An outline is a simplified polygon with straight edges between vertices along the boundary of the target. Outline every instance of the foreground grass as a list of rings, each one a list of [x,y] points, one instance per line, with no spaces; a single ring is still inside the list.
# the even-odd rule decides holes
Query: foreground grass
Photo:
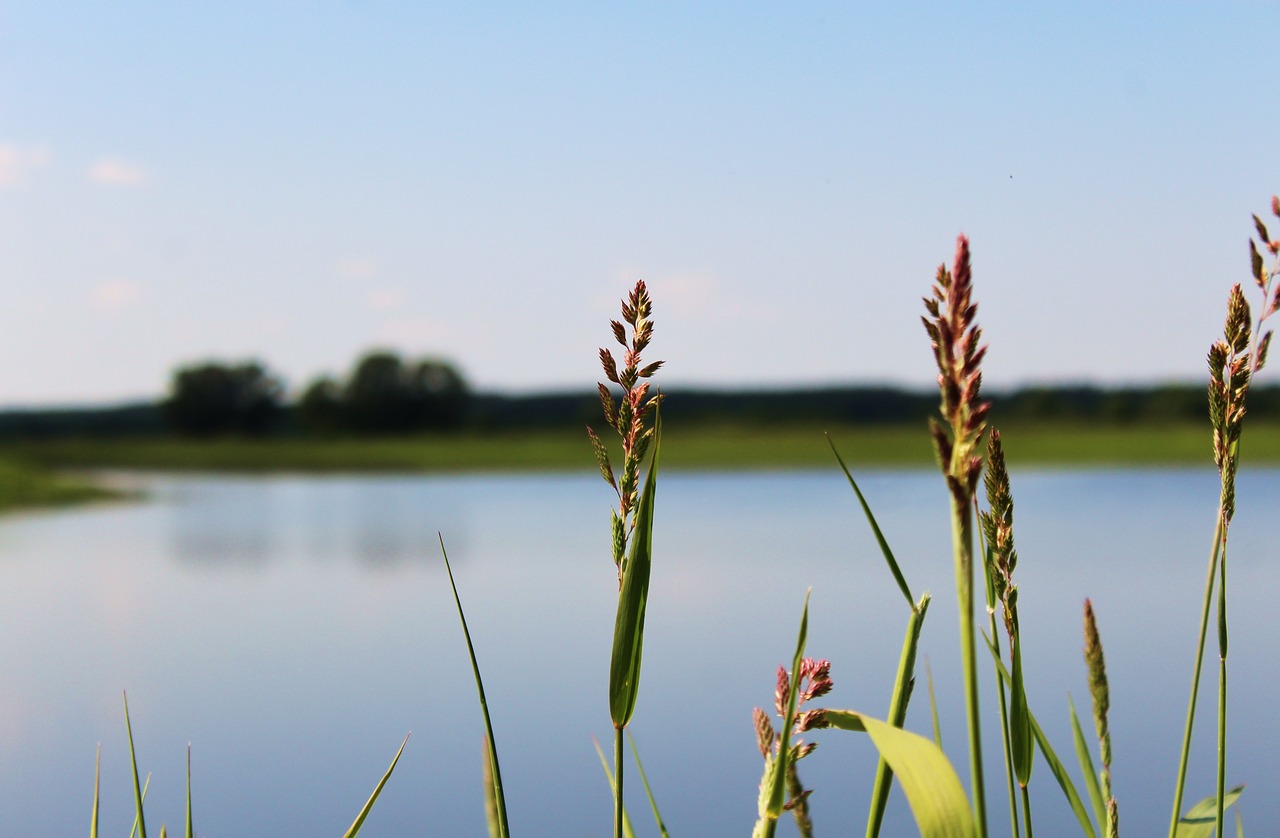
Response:
[[[16,460],[43,468],[94,468],[159,470],[427,472],[595,470],[584,432],[573,430],[383,439],[196,440],[168,438],[129,440],[67,440],[0,444],[0,459]],[[932,467],[934,460],[927,435],[917,426],[821,426],[799,425],[775,427],[732,426],[671,428],[664,437],[664,469],[830,468],[830,451],[823,434],[828,431],[854,465],[865,467]],[[1009,456],[1021,465],[1098,466],[1207,465],[1213,462],[1202,425],[1116,426],[1077,424],[1035,424],[1006,427]],[[1280,426],[1259,425],[1247,444],[1251,464],[1280,464]],[[14,477],[14,497],[75,497],[71,486],[41,485]]]

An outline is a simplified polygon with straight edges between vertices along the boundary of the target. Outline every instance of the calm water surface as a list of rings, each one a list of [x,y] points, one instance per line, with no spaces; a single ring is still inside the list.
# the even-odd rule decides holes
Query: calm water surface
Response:
[[[611,742],[606,683],[617,584],[607,545],[610,492],[598,477],[536,476],[326,478],[148,477],[149,502],[7,518],[0,533],[0,836],[84,835],[90,817],[95,747],[102,743],[103,832],[126,835],[133,807],[120,692],[128,690],[141,771],[153,774],[147,808],[152,831],[182,824],[186,746],[191,743],[196,827],[200,836],[337,835],[347,828],[407,732],[411,742],[362,835],[484,835],[480,774],[482,724],[435,534],[444,534],[487,683],[514,829],[519,835],[607,836],[612,806],[591,738]],[[790,657],[803,596],[813,586],[809,653],[831,659],[836,686],[827,703],[883,714],[908,614],[842,478],[826,473],[668,475],[660,482],[645,667],[634,733],[673,835],[746,835],[753,824],[761,761],[753,742],[751,708],[771,705],[775,668]],[[1032,705],[1063,758],[1075,764],[1065,710],[1069,691],[1088,718],[1080,623],[1081,601],[1090,595],[1098,612],[1112,683],[1115,784],[1127,833],[1158,834],[1167,819],[1217,491],[1212,470],[1021,472],[1014,475],[1021,606]],[[1250,783],[1241,807],[1250,834],[1279,835],[1280,735],[1273,721],[1280,628],[1272,616],[1280,576],[1275,529],[1280,470],[1244,472],[1231,552],[1231,744],[1228,784]],[[945,495],[935,473],[868,473],[863,485],[915,591],[935,592],[923,640],[940,696],[944,740],[958,765],[966,765]],[[874,759],[865,740],[831,731],[803,766],[819,835],[861,830]],[[1032,781],[1038,836],[1075,835],[1051,775],[1041,762]],[[1215,681],[1205,693],[1189,798],[1211,791]],[[896,793],[885,835],[914,834],[905,805]],[[929,729],[924,690],[907,726]],[[997,792],[1004,772],[992,747],[987,786]],[[995,833],[1006,804],[993,792],[990,805]],[[631,803],[643,835],[646,809],[639,794]]]

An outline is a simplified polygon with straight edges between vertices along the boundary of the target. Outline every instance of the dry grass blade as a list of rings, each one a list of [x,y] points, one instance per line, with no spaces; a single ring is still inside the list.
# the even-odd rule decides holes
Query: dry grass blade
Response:
[[[349,829],[344,834],[344,838],[354,838],[359,832],[378,797],[395,768],[410,736],[407,735],[401,745],[387,770],[364,805]]]
[[[492,781],[490,784],[497,811],[500,838],[509,838],[509,828],[501,776],[490,716],[480,671],[459,595],[447,555],[442,536],[438,534],[443,557],[468,651],[472,667],[485,729],[485,738]]]

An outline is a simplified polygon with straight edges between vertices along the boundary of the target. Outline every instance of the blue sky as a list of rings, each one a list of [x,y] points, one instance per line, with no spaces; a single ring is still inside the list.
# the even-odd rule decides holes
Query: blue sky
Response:
[[[207,358],[261,358],[298,388],[319,372],[342,373],[360,351],[375,347],[454,358],[477,389],[518,391],[592,386],[617,300],[642,276],[655,294],[654,357],[668,360],[660,381],[673,385],[769,386],[872,381],[926,386],[933,376],[919,302],[961,230],[972,238],[979,317],[991,346],[985,373],[991,386],[1086,380],[1108,383],[1201,379],[1206,346],[1219,332],[1229,285],[1248,280],[1247,236],[1280,185],[1280,136],[1273,64],[1280,9],[1262,4],[1203,3],[945,4],[555,4],[363,2],[259,3],[3,3],[0,20],[0,405],[104,402],[161,394],[175,365]]]

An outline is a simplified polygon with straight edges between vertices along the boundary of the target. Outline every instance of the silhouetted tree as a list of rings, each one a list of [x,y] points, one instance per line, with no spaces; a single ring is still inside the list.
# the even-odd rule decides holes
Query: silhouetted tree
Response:
[[[396,353],[378,350],[361,358],[346,385],[343,395],[344,416],[352,430],[363,433],[403,433],[430,428],[441,429],[459,426],[464,418],[469,399],[469,392],[460,374],[448,362],[426,359],[407,366]]]
[[[170,395],[163,405],[164,415],[170,426],[179,432],[196,435],[210,435],[226,433],[261,435],[271,430],[280,418],[283,387],[279,379],[272,375],[258,362],[248,362],[233,366],[212,362],[178,369],[173,375]]]
[[[345,407],[343,403],[343,394],[341,386],[332,377],[324,376],[313,381],[302,394],[296,404],[296,417],[299,426],[308,432],[325,434],[338,432],[345,427]]]

